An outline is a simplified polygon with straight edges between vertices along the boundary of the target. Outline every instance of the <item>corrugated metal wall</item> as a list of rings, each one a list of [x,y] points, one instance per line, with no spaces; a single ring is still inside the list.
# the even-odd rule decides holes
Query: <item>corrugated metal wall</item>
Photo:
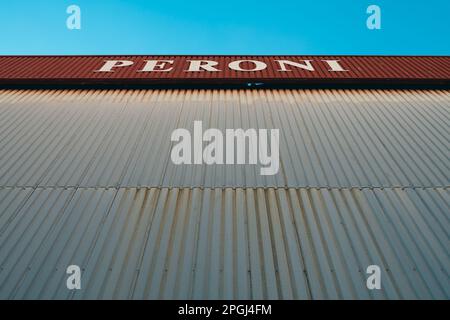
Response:
[[[269,187],[377,187],[406,186],[417,187],[448,186],[450,181],[450,127],[450,91],[316,90],[191,90],[134,91],[119,90],[115,91],[2,91],[0,106],[0,186],[75,186],[98,187],[156,186],[169,187]],[[248,165],[175,165],[170,161],[171,133],[175,128],[189,128],[192,133],[194,120],[203,120],[203,128],[244,128],[280,128],[280,172],[274,176],[260,176],[260,166]]]
[[[450,161],[450,97],[448,91],[260,90],[256,91],[198,90],[36,91],[0,90],[0,298],[198,298],[281,298],[286,299],[361,298],[426,298],[449,299]],[[281,132],[281,171],[277,176],[261,178],[254,167],[175,167],[169,161],[170,133],[176,127],[191,127],[194,120],[204,120],[204,126],[222,128],[279,128]],[[82,291],[69,291],[66,287],[66,267],[72,263],[82,267]],[[365,268],[373,263],[382,267],[382,290],[367,291]]]

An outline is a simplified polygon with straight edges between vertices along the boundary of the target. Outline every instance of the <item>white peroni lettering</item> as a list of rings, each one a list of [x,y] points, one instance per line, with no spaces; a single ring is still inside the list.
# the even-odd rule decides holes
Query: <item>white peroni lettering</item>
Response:
[[[106,60],[103,66],[98,70],[95,71],[98,72],[114,72],[114,70],[112,69],[130,66],[134,64],[134,62],[129,60]]]
[[[194,306],[190,306],[186,304],[185,306],[180,306],[178,309],[178,314],[181,315],[192,315],[205,316],[203,317],[208,318],[210,317],[213,310],[213,308],[212,307]]]
[[[349,71],[342,65],[340,60],[326,59],[308,60],[297,59],[287,60],[272,59],[273,65],[269,64],[267,60],[263,61],[253,59],[251,60],[232,60],[225,63],[212,60],[180,60],[179,64],[183,63],[183,73],[198,73],[219,72],[229,70],[240,72],[254,72],[261,71],[272,68],[274,72],[291,72],[295,70],[301,70],[309,72],[316,72],[321,65],[321,70],[325,70],[329,72],[344,72]],[[136,65],[136,72],[142,73],[157,72],[169,72],[174,71],[177,60],[157,59],[143,59],[142,61],[126,60],[104,60],[103,65],[98,68],[95,72],[113,72]]]

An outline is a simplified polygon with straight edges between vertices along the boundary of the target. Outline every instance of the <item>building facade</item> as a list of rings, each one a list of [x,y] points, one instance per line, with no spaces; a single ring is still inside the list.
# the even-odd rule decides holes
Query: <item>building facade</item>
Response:
[[[328,57],[134,56],[75,56],[71,57],[0,57],[0,298],[112,299],[449,299],[450,159],[450,57]],[[205,130],[212,127],[223,133],[230,129],[278,130],[279,168],[275,174],[260,175],[261,166],[246,159],[240,164],[174,163],[172,155],[176,143],[171,136],[179,127],[194,133],[194,121],[201,121]],[[73,265],[81,267],[81,290],[67,289],[67,267]],[[369,266],[380,268],[381,289],[368,288]],[[194,147],[192,158],[200,154]]]

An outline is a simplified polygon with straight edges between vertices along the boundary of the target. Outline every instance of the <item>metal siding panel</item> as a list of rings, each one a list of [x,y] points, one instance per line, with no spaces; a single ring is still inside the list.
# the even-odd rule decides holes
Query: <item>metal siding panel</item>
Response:
[[[2,235],[0,255],[0,293],[2,298],[12,299],[51,298],[65,299],[108,298],[159,298],[246,299],[273,298],[317,299],[330,298],[361,299],[406,298],[419,299],[449,299],[450,289],[447,280],[449,262],[448,241],[441,244],[433,234],[438,225],[426,226],[423,221],[430,218],[431,211],[419,209],[427,206],[422,198],[433,196],[438,207],[449,208],[449,188],[417,189],[412,188],[362,189],[239,189],[95,188],[0,189],[0,199],[11,199],[11,192],[20,198],[13,210],[20,210]],[[382,291],[370,291],[365,288],[365,269],[370,264],[378,264],[382,269]],[[70,263],[82,266],[82,290],[73,292],[65,288],[66,268]],[[443,227],[449,229],[448,211],[446,211],[446,223]]]
[[[47,90],[38,91],[0,90],[0,288],[0,298],[79,299],[97,298],[250,299],[319,299],[334,298],[357,299],[450,299],[448,282],[450,213],[450,134],[449,91],[412,90],[408,91],[362,90]],[[170,164],[170,134],[176,127],[190,127],[196,119],[203,119],[205,127],[228,128],[280,128],[282,132],[280,150],[281,172],[273,177],[262,177],[254,166],[203,166],[180,168]],[[82,290],[73,292],[65,289],[66,266],[77,263],[83,270]],[[368,291],[365,286],[366,266],[377,263],[383,270],[381,291]]]
[[[0,137],[0,185],[27,187],[69,186],[108,187],[286,187],[366,187],[413,186],[417,187],[448,186],[450,181],[450,131],[447,124],[450,120],[449,92],[420,90],[400,91],[374,90],[166,90],[115,90],[22,92],[14,90],[1,90],[0,96],[21,96],[21,100],[0,103],[1,122]],[[192,130],[194,120],[202,120],[204,129],[211,128],[280,129],[280,171],[275,176],[260,176],[259,165],[174,165],[170,159],[172,131],[180,127]]]
[[[81,84],[96,83],[100,84],[147,83],[219,83],[273,82],[281,80],[285,83],[289,81],[300,83],[343,83],[350,80],[357,84],[369,80],[375,83],[379,82],[386,83],[421,83],[441,81],[448,83],[450,76],[450,57],[446,56],[423,57],[415,56],[267,56],[0,56],[0,83],[4,84],[39,83],[60,84],[64,83]],[[207,59],[219,61],[220,72],[185,72],[189,60],[200,60]],[[256,60],[266,63],[267,68],[261,71],[249,72],[244,72],[232,70],[227,66],[230,61],[241,60]],[[168,60],[174,60],[173,70],[169,72],[136,72],[144,66],[144,61],[153,59]],[[276,59],[284,60],[301,61],[308,59],[314,61],[315,72],[293,67],[291,72],[280,73]],[[113,72],[96,72],[103,64],[105,60],[131,60],[135,62],[132,66],[117,69]],[[339,60],[347,72],[328,72],[329,67],[321,60]],[[249,63],[244,63],[242,67],[249,68]]]

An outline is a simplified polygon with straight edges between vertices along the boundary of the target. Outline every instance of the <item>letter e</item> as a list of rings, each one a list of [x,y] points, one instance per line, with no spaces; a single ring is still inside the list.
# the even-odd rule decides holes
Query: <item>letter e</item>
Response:
[[[81,11],[79,6],[75,5],[69,5],[71,6],[67,7],[66,13],[71,15],[67,18],[66,23],[66,25],[69,30],[73,30],[75,29],[80,30],[81,28]]]

